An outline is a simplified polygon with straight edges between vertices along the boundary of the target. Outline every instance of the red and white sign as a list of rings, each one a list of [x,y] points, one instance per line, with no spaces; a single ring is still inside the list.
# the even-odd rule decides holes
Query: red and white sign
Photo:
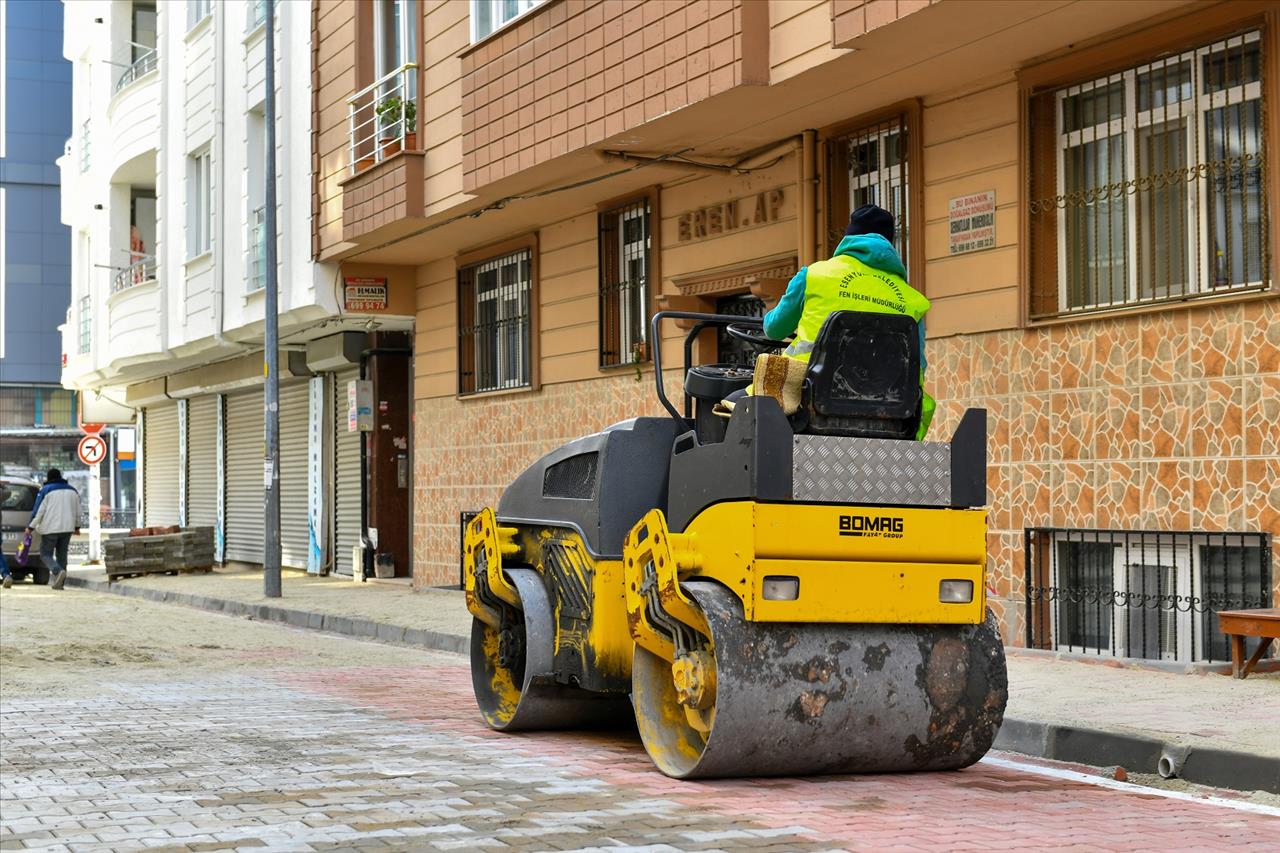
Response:
[[[97,435],[86,435],[78,444],[77,451],[79,459],[86,465],[97,465],[107,456],[107,446],[105,441]]]
[[[344,309],[348,311],[382,311],[387,309],[388,290],[386,278],[362,278],[346,277],[344,284]]]
[[[995,225],[996,198],[994,189],[950,199],[949,208],[950,255],[995,248]]]
[[[87,435],[97,435],[104,429],[106,425],[102,423],[80,423],[80,429]]]

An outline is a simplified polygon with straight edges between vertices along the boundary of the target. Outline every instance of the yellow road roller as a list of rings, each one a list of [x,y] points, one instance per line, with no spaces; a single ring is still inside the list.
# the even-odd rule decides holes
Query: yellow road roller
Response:
[[[643,744],[657,768],[673,778],[694,778],[940,770],[970,766],[990,749],[1002,720],[1007,697],[1007,668],[996,622],[986,607],[986,414],[977,408],[966,411],[948,442],[914,441],[921,413],[919,328],[910,317],[849,311],[831,314],[814,344],[796,411],[789,416],[772,396],[744,396],[727,419],[714,411],[717,402],[752,382],[752,370],[736,364],[691,364],[696,339],[716,327],[761,353],[786,345],[766,338],[757,319],[666,310],[652,317],[651,340],[659,342],[662,322],[679,321],[685,329],[683,407],[676,407],[664,390],[661,346],[654,346],[656,394],[669,416],[634,418],[569,443],[544,456],[509,485],[497,506],[477,513],[465,526],[462,560],[467,605],[473,616],[471,664],[475,697],[486,724],[501,731],[597,727],[634,715]]]

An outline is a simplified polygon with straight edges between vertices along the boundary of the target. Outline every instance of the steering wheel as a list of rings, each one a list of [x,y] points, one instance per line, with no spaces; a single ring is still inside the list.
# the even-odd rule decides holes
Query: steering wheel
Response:
[[[730,381],[752,380],[754,369],[748,366],[735,364],[724,364],[718,363],[693,366],[689,371],[707,379]]]
[[[760,351],[775,351],[783,349],[795,336],[791,335],[784,340],[775,340],[766,336],[762,328],[751,325],[739,323],[730,323],[725,328],[727,333],[733,338],[747,344]]]

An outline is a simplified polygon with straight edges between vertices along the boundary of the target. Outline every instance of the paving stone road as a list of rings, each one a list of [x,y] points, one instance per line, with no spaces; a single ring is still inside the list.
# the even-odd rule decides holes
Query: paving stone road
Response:
[[[0,596],[0,647],[11,668],[0,701],[0,848],[9,849],[510,850],[755,851],[1033,849],[1128,850],[1276,850],[1280,811],[1133,788],[1122,790],[1065,778],[1057,771],[1000,758],[957,773],[680,783],[655,773],[633,733],[497,735],[482,727],[473,706],[465,661],[457,656],[394,648],[90,593],[25,592]]]

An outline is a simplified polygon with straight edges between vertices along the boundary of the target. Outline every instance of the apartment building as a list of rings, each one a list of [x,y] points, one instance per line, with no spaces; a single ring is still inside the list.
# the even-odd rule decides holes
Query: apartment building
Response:
[[[73,64],[74,132],[61,161],[62,219],[72,230],[72,303],[63,328],[64,386],[94,391],[137,410],[141,525],[213,525],[218,558],[226,563],[262,564],[264,467],[263,347],[265,266],[265,2],[86,0],[65,5],[64,55]],[[372,539],[366,500],[372,490],[392,491],[382,467],[367,459],[366,435],[349,415],[348,392],[362,378],[384,394],[377,423],[408,448],[408,337],[413,321],[413,293],[373,288],[354,299],[343,293],[334,264],[313,259],[311,227],[312,25],[307,3],[276,3],[276,136],[280,358],[280,481],[283,565],[318,572],[360,573],[372,563],[375,549],[353,556],[353,548]],[[407,533],[400,542],[385,534],[379,548],[403,574],[409,570]]]
[[[1276,128],[1265,107],[1277,84],[1277,2],[1145,0],[1107,4],[1044,0],[650,0],[317,1],[311,6],[315,67],[312,254],[349,281],[376,277],[415,290],[413,511],[414,583],[423,587],[457,580],[459,515],[495,502],[505,484],[541,454],[575,436],[637,414],[660,414],[652,383],[653,348],[679,365],[678,328],[651,341],[646,320],[659,307],[760,314],[798,268],[832,251],[851,208],[872,201],[895,212],[910,281],[932,301],[927,320],[928,384],[940,407],[931,437],[945,441],[966,406],[988,409],[992,600],[1008,642],[1094,654],[1182,661],[1221,659],[1228,653],[1213,612],[1231,606],[1267,606],[1277,594],[1275,534],[1280,528],[1280,327],[1273,254]],[[731,339],[701,336],[697,361],[744,360]],[[673,370],[664,380],[674,394],[682,378]]]
[[[57,329],[70,298],[68,231],[58,218],[58,173],[54,164],[70,128],[70,67],[61,54],[62,5],[0,2],[0,473],[27,478],[54,465],[70,470],[76,453],[75,403],[71,394],[59,386],[60,341]]]

